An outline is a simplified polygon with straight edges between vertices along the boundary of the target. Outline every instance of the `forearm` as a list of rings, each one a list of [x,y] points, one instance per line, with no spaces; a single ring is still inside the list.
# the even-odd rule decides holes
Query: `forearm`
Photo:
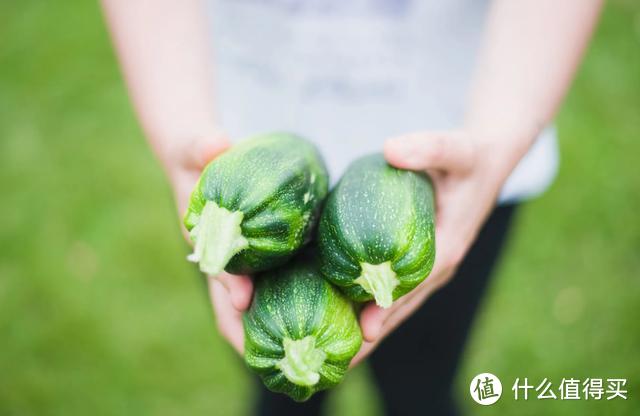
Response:
[[[187,145],[189,141],[199,137],[215,135],[216,129],[214,118],[211,58],[208,38],[205,6],[203,1],[197,0],[101,0],[106,18],[136,112],[151,146],[166,167],[173,165],[169,160],[179,147]]]
[[[542,128],[552,120],[568,88],[595,25],[602,4],[602,0],[494,0],[489,13],[484,41],[479,57],[473,84],[465,123],[468,129],[495,136],[496,140],[509,140],[508,146],[495,146],[507,149],[517,159],[510,161],[508,168],[513,168],[518,159],[522,157]]]

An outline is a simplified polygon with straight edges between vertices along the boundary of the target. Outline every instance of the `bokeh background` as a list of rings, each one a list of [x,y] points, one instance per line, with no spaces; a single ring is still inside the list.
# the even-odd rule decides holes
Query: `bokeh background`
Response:
[[[164,415],[243,414],[251,407],[252,379],[241,362],[216,332],[200,275],[184,258],[189,250],[182,238],[170,190],[134,119],[97,4],[80,0],[46,1],[0,1],[0,415]],[[640,415],[640,1],[614,0],[608,3],[593,43],[558,119],[563,163],[555,185],[545,196],[527,204],[521,212],[510,245],[479,315],[455,394],[468,414],[571,415]],[[557,386],[563,377],[627,377],[629,401],[514,401],[510,387],[517,376],[539,382],[547,376]],[[371,415],[380,411],[375,388],[369,383],[366,365],[352,372],[331,398],[330,414]],[[491,371],[503,380],[505,395],[496,405],[482,409],[468,398],[468,383],[476,373]]]

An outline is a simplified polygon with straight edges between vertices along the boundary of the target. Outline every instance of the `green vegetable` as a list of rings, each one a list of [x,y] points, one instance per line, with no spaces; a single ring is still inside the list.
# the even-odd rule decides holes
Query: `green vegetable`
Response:
[[[338,286],[353,300],[364,301],[374,299],[380,307],[389,307],[394,300],[409,292],[425,279],[432,269],[435,255],[434,214],[434,199],[432,186],[428,178],[422,173],[396,169],[387,164],[381,155],[369,155],[352,163],[328,198],[320,222],[318,235],[322,272],[327,279]]]
[[[193,254],[189,255],[189,260],[199,263],[200,269],[209,274],[216,275],[223,270],[236,274],[248,274],[282,264],[308,240],[320,206],[328,191],[328,175],[323,161],[316,148],[308,142],[292,134],[274,133],[255,137],[237,144],[210,163],[203,172],[192,194],[184,222],[195,245]]]
[[[339,290],[323,279],[316,265],[305,263],[299,259],[282,267],[258,276],[252,305],[244,316],[245,346],[245,360],[249,367],[257,373],[270,390],[287,394],[296,401],[305,401],[315,392],[334,386],[342,380],[351,360],[360,348],[362,341],[361,333],[352,304]]]

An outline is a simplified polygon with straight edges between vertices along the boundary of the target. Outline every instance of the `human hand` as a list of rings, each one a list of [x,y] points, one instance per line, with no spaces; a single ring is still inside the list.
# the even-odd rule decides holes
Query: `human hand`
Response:
[[[229,147],[229,141],[223,134],[215,131],[207,137],[203,136],[188,142],[178,142],[173,145],[160,148],[159,155],[172,185],[180,216],[186,212],[190,196],[203,170],[208,163]],[[232,275],[224,272],[216,276],[207,276],[210,297],[219,331],[239,353],[243,353],[244,335],[242,323],[242,314],[250,305],[253,289],[251,279],[247,276]],[[185,237],[190,241],[188,234],[185,229]],[[165,140],[163,143],[172,143]]]
[[[364,342],[360,351],[352,362],[352,366],[363,360],[388,335],[415,311],[430,295],[449,281],[479,232],[495,203],[501,187],[526,150],[529,139],[524,135],[509,133],[495,133],[463,130],[463,131],[426,132],[405,135],[390,139],[385,143],[384,156],[390,164],[403,169],[427,171],[433,181],[436,198],[436,258],[432,272],[416,289],[394,302],[390,308],[384,310],[373,303],[366,304],[360,315],[360,324],[363,332]]]

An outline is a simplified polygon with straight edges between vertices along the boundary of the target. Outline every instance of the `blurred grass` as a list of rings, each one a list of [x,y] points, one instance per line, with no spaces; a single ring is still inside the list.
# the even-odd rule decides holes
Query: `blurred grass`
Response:
[[[180,235],[170,191],[135,122],[96,4],[77,0],[54,2],[0,2],[0,320],[0,415],[243,414],[250,408],[251,378],[236,357],[216,333],[198,272],[183,260],[188,251]],[[470,414],[570,415],[640,414],[640,322],[637,316],[640,297],[640,177],[637,159],[640,152],[640,2],[618,0],[609,2],[595,40],[559,118],[563,161],[559,178],[548,194],[523,208],[512,243],[477,323],[455,394]],[[605,402],[514,401],[510,389],[515,377],[527,377],[534,383],[546,377],[558,384],[563,377],[628,377],[630,400]],[[368,384],[366,367],[351,374],[329,404],[332,414],[368,415],[377,412],[376,391]],[[502,378],[506,394],[496,405],[483,409],[467,396],[470,377],[485,370]]]

